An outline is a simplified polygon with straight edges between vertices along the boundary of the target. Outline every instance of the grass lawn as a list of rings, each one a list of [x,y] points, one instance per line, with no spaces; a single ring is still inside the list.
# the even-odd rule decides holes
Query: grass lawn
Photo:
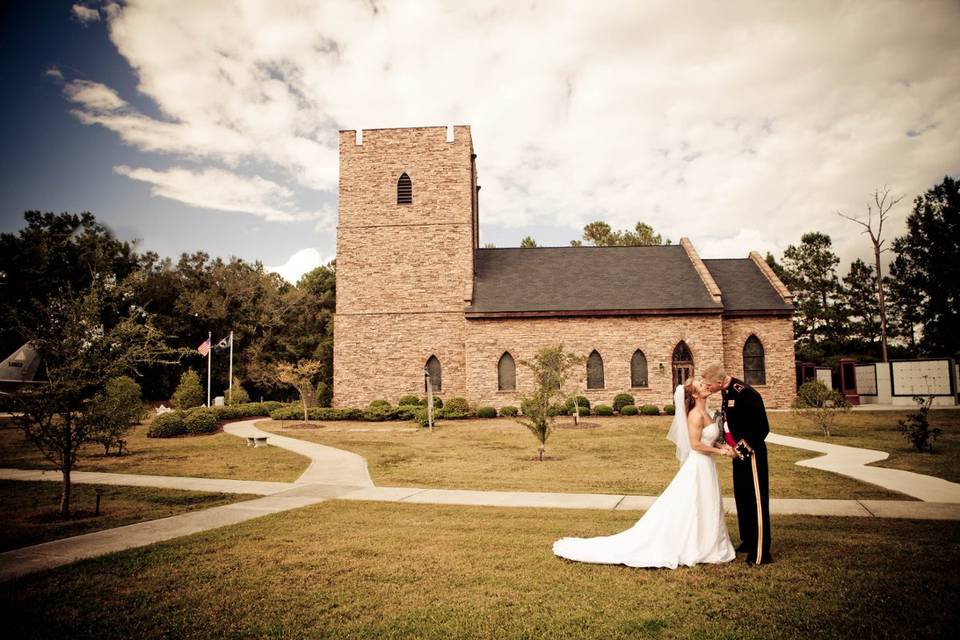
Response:
[[[0,519],[3,523],[0,533],[0,552],[47,541],[174,515],[193,510],[211,507],[257,497],[253,496],[146,488],[107,486],[99,486],[102,493],[100,515],[94,515],[97,486],[74,484],[72,488],[71,508],[73,513],[69,519],[63,520],[58,515],[61,487],[59,482],[36,482],[0,481]]]
[[[909,410],[902,411],[880,411],[870,412],[852,411],[843,417],[828,439],[818,429],[790,414],[775,413],[770,415],[772,429],[779,434],[808,438],[839,445],[868,448],[888,452],[891,457],[874,465],[883,467],[899,469],[938,477],[954,482],[960,482],[960,410],[934,410],[929,413],[931,427],[939,427],[943,433],[934,443],[934,451],[930,453],[920,453],[899,433],[897,422],[913,412]]]
[[[387,486],[415,486],[458,489],[617,493],[659,495],[678,470],[674,446],[666,438],[670,417],[589,417],[589,422],[600,426],[592,429],[556,429],[547,444],[548,461],[536,461],[538,441],[522,426],[510,419],[445,421],[433,431],[347,432],[352,428],[381,429],[398,423],[328,422],[324,428],[283,430],[283,434],[355,452],[365,457],[375,484]],[[816,456],[813,452],[770,445],[770,496],[788,498],[832,498],[911,499],[907,496],[827,472],[795,466],[795,461]],[[717,460],[724,495],[732,495],[731,461],[725,458]],[[264,421],[257,425],[267,430],[279,430],[280,422]]]
[[[295,481],[310,463],[307,458],[276,447],[250,448],[243,439],[222,432],[210,435],[161,439],[146,438],[147,425],[138,425],[128,436],[128,451],[122,456],[104,456],[102,447],[95,445],[87,446],[75,470],[84,471],[201,477],[208,478],[279,481],[284,482]],[[0,467],[27,469],[36,468],[54,468],[31,443],[26,440],[21,432],[8,421],[0,424]]]
[[[956,523],[850,518],[775,517],[772,524],[774,564],[757,569],[741,562],[668,571],[572,563],[552,556],[551,543],[560,536],[610,534],[633,524],[636,514],[591,511],[514,509],[330,501],[322,504],[22,578],[4,586],[0,600],[10,638],[456,638],[794,638],[831,637],[942,638],[956,628],[960,597],[960,529]]]

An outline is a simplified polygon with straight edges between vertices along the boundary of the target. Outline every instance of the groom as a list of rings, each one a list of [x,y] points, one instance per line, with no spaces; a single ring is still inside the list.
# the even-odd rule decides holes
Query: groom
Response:
[[[768,504],[768,475],[767,452],[764,441],[770,430],[762,398],[758,392],[745,382],[727,375],[722,365],[714,364],[707,367],[703,374],[703,382],[711,392],[722,391],[721,422],[724,438],[738,455],[733,458],[733,471],[734,489],[741,543],[736,551],[747,553],[747,564],[765,564],[771,562],[770,547],[770,522]]]

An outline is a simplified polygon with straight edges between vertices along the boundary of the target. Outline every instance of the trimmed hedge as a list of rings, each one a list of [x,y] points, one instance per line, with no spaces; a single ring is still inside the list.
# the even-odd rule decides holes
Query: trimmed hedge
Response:
[[[641,411],[642,415],[655,416],[660,414],[659,406],[647,404],[643,405]]]
[[[389,401],[382,399],[378,399],[371,401],[369,405],[368,404],[369,409],[378,409],[385,408],[390,409],[391,405]]]
[[[156,416],[150,425],[147,432],[147,437],[152,438],[167,438],[185,435],[187,431],[185,423],[186,414],[182,411],[174,411]]]
[[[638,415],[639,411],[637,407],[633,404],[629,404],[621,407],[620,414],[624,416],[634,416]]]
[[[576,398],[569,398],[565,401],[564,405],[567,409],[572,415],[574,403],[583,408],[589,409],[591,405],[589,399],[583,396],[576,396]]]
[[[665,405],[663,408],[663,413],[666,415],[674,415],[675,413],[675,406],[673,405]]]
[[[217,431],[218,422],[216,414],[214,411],[206,409],[190,411],[184,421],[186,433],[192,435],[197,435],[213,433]]]
[[[363,418],[363,411],[356,409],[340,409],[325,407],[312,407],[308,409],[308,418],[311,420],[359,420]],[[303,419],[303,409],[301,404],[297,403],[283,405],[283,406],[270,412],[269,417],[275,420],[290,420]]]
[[[398,402],[398,406],[421,406],[425,404],[421,399],[416,396],[412,395],[407,395],[401,397]]]
[[[497,417],[497,411],[495,407],[489,406],[485,406],[477,408],[477,417],[486,419],[493,418]]]
[[[246,403],[215,407],[203,410],[214,412],[218,420],[226,420],[239,419],[249,417],[269,416],[271,412],[289,405],[275,401],[268,401],[260,403]]]
[[[625,393],[620,393],[615,396],[613,400],[613,407],[614,411],[623,413],[622,412],[623,407],[628,406],[635,405],[635,399],[631,394]]]
[[[501,416],[514,417],[519,414],[519,410],[514,406],[507,405],[500,408],[499,413]]]
[[[452,397],[444,403],[443,408],[452,413],[459,414],[461,413],[466,414],[470,414],[470,408],[466,399],[462,397]]]
[[[612,407],[608,405],[602,404],[598,404],[594,406],[594,413],[598,416],[612,416],[614,412]]]

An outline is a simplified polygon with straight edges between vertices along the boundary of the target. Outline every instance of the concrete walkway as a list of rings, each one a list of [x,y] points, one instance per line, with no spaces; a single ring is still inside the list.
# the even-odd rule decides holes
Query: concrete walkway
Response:
[[[372,487],[374,484],[369,474],[366,460],[361,456],[354,453],[302,440],[263,431],[256,427],[255,423],[263,418],[231,423],[224,425],[224,432],[243,438],[255,436],[268,438],[268,445],[282,448],[304,456],[312,461],[310,465],[298,479],[296,483],[315,483]]]
[[[72,474],[74,482],[262,495],[266,497],[97,532],[0,553],[0,581],[108,553],[134,548],[333,499],[428,504],[539,508],[561,508],[636,511],[647,510],[657,497],[603,494],[450,490],[409,487],[375,487],[362,456],[326,446],[262,431],[251,420],[226,425],[224,431],[238,437],[267,436],[269,444],[310,457],[311,464],[295,483],[289,483],[82,472]],[[826,454],[797,464],[841,474],[911,495],[925,501],[770,499],[771,514],[951,520],[960,520],[960,496],[956,484],[910,472],[863,466],[888,457],[886,453],[770,434],[768,443],[799,448]],[[0,479],[60,481],[58,472],[0,469]],[[736,513],[733,498],[723,498],[727,513]]]
[[[901,470],[866,465],[887,459],[890,454],[880,451],[837,445],[806,439],[780,435],[772,433],[766,439],[767,443],[814,451],[825,455],[796,462],[798,466],[808,467],[839,474],[882,487],[892,491],[896,491],[927,502],[954,503],[960,504],[960,484],[950,482],[943,479]]]

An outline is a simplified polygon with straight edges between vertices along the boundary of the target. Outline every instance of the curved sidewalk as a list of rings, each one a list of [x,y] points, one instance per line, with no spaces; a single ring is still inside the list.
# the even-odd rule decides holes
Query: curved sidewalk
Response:
[[[269,446],[276,446],[304,456],[311,460],[311,464],[296,481],[297,484],[313,483],[367,487],[373,487],[374,484],[370,476],[365,458],[354,453],[302,440],[260,430],[254,424],[263,418],[225,424],[223,430],[227,433],[241,438],[254,437],[266,437]]]
[[[798,466],[808,467],[839,474],[905,494],[925,502],[948,503],[960,504],[960,484],[934,477],[901,470],[867,465],[887,459],[890,454],[881,451],[830,444],[818,441],[770,433],[766,439],[767,443],[813,451],[826,455],[796,462]]]

